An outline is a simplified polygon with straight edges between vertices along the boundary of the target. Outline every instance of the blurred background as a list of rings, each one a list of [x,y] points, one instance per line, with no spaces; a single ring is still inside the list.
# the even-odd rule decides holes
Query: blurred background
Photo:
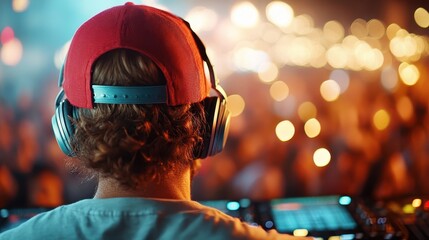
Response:
[[[223,153],[203,161],[201,171],[194,179],[193,198],[197,200],[249,198],[259,200],[283,197],[340,194],[377,198],[429,195],[429,165],[429,37],[429,2],[425,0],[382,0],[378,1],[312,0],[296,0],[282,1],[254,0],[244,1],[148,0],[132,1],[166,9],[186,19],[207,45],[209,55],[222,85],[228,94],[229,107],[233,117],[226,149]],[[1,0],[0,5],[0,207],[51,207],[91,197],[95,190],[95,181],[65,169],[65,158],[56,143],[51,128],[55,97],[58,92],[57,77],[74,31],[86,20],[102,10],[126,2],[117,0],[65,0],[61,1]]]

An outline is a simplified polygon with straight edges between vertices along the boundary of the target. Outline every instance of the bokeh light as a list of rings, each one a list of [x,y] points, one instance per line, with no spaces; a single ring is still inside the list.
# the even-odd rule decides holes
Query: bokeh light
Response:
[[[397,32],[402,28],[398,25],[399,24],[393,23],[391,24],[387,27],[386,32],[387,37],[391,40],[392,39],[396,36]]]
[[[291,140],[295,133],[295,128],[293,124],[293,123],[288,120],[284,120],[277,124],[275,131],[277,136],[280,141],[285,142]]]
[[[1,44],[5,44],[9,41],[14,39],[15,37],[15,35],[13,29],[10,27],[5,27],[1,32],[0,36],[0,40]]]
[[[303,121],[307,121],[308,119],[315,118],[317,115],[317,109],[315,105],[311,102],[307,101],[308,102],[304,102],[298,106],[298,114],[299,118]]]
[[[304,128],[306,134],[309,138],[313,138],[317,137],[320,133],[321,129],[321,125],[319,121],[317,119],[313,118],[311,118],[305,123]]]
[[[406,214],[413,214],[415,212],[415,208],[410,204],[405,204],[402,209],[402,211]]]
[[[327,62],[334,68],[344,68],[347,66],[348,60],[348,54],[341,44],[334,44],[327,50],[326,55]]]
[[[326,39],[331,42],[333,43],[340,42],[344,37],[345,31],[343,26],[337,21],[331,20],[333,21],[329,21],[326,23],[325,24],[323,28],[323,34],[325,38]]]
[[[396,104],[396,108],[399,115],[404,121],[408,121],[413,117],[414,113],[414,111],[413,104],[410,98],[406,96],[403,96],[399,98]]]
[[[313,41],[313,43],[316,43],[312,46],[312,50],[311,54],[312,54],[310,62],[311,67],[317,68],[321,68],[325,66],[327,63],[326,56],[325,58],[326,52],[326,48],[322,45],[319,43]]]
[[[29,4],[29,0],[13,0],[12,3],[12,7],[15,12],[21,12],[25,11],[28,7]]]
[[[259,78],[262,82],[268,83],[274,81],[277,77],[279,73],[278,67],[273,63],[269,62],[265,62],[267,63],[262,63],[258,70],[258,74]]]
[[[367,31],[369,36],[374,38],[379,39],[383,37],[385,33],[385,27],[383,23],[380,20],[376,19],[371,19],[367,24]]]
[[[299,15],[294,18],[292,23],[291,26],[294,32],[299,35],[303,35],[308,34],[314,30],[314,21],[312,17],[308,15],[304,14],[300,15]]]
[[[348,72],[344,70],[340,69],[334,69],[330,74],[329,79],[335,80],[338,84],[340,88],[340,93],[344,93],[348,88],[349,87],[350,79]]]
[[[338,201],[340,205],[347,206],[351,204],[352,202],[352,198],[348,196],[341,196]]]
[[[294,39],[293,39],[288,49],[289,55],[291,62],[292,63],[299,66],[305,66],[309,64],[311,60],[312,56],[312,51],[314,44],[309,38],[305,37],[298,37]]]
[[[324,167],[328,165],[330,163],[331,159],[331,155],[329,151],[325,148],[320,148],[316,150],[313,155],[313,160],[314,164],[318,167]]]
[[[355,20],[354,20],[351,25],[350,28],[350,32],[355,36],[361,39],[366,37],[368,34],[367,26],[367,22],[364,20],[359,18]]]
[[[192,8],[188,13],[185,18],[190,24],[192,28],[195,32],[210,31],[214,28],[217,22],[218,18],[216,12],[211,9],[205,7],[199,6]]]
[[[373,48],[375,49],[369,49],[361,54],[360,56],[359,54],[359,62],[363,67],[364,69],[372,71],[376,70],[382,67],[382,66],[384,62],[384,57],[382,53],[379,49]]]
[[[296,229],[293,231],[293,235],[297,237],[306,237],[308,234],[309,233],[307,229]]]
[[[390,116],[388,112],[384,109],[380,109],[374,114],[373,119],[373,123],[376,128],[376,129],[380,130],[380,131],[385,129],[389,126],[390,122]]]
[[[239,27],[246,28],[251,28],[256,26],[259,21],[259,13],[257,8],[250,2],[244,1],[245,2],[241,2],[237,3],[232,7],[230,16],[231,18],[232,23]]]
[[[329,102],[331,102],[337,100],[340,94],[341,90],[339,84],[335,81],[330,79],[323,82],[320,87],[320,92],[323,99]]]
[[[289,88],[287,84],[285,82],[281,81],[277,81],[273,83],[270,88],[270,94],[271,96],[274,100],[279,102],[284,100],[285,99],[289,96]]]
[[[268,4],[266,8],[266,13],[267,19],[273,23],[274,24],[280,27],[286,27],[290,25],[294,17],[294,12],[291,6],[286,3],[281,1],[273,1]]]
[[[402,62],[399,67],[399,72],[398,70],[401,79],[403,83],[409,86],[415,85],[419,79],[420,78],[420,74],[419,70],[415,65],[406,63],[407,62]]]
[[[262,40],[266,41],[266,42],[274,44],[279,41],[279,40],[282,36],[282,32],[277,28],[271,24],[267,23],[266,23],[264,27],[261,27],[265,30],[264,31],[262,35]]]
[[[414,208],[419,208],[422,204],[422,200],[418,198],[414,199],[413,198],[412,205]]]
[[[233,61],[238,70],[245,71],[251,71],[256,72],[260,71],[261,67],[262,66],[266,66],[266,65],[269,60],[269,58],[266,52],[260,50],[245,46],[244,46],[235,50],[233,56]]]
[[[242,96],[241,96],[237,94],[232,94],[227,97],[227,101],[228,101],[227,107],[233,117],[238,116],[244,111],[245,106],[245,102]]]
[[[392,91],[397,87],[398,79],[398,74],[396,70],[393,67],[389,66],[384,68],[383,69],[381,73],[381,83],[383,87],[387,90]]]
[[[294,39],[294,37],[292,36],[287,35],[283,36],[277,41],[273,47],[273,56],[276,60],[282,64],[288,64],[290,63],[289,48],[290,45]]]
[[[416,24],[423,28],[428,28],[429,26],[429,14],[427,10],[421,7],[417,9],[416,9],[414,13],[414,17]]]
[[[22,57],[23,53],[23,47],[19,39],[15,38],[4,44],[1,50],[1,60],[2,60],[4,64],[11,66],[17,65],[20,61]]]
[[[394,56],[400,59],[405,59],[409,58],[418,53],[418,44],[416,40],[417,39],[410,35],[407,35],[403,36],[397,36],[392,39],[389,46],[391,51]]]

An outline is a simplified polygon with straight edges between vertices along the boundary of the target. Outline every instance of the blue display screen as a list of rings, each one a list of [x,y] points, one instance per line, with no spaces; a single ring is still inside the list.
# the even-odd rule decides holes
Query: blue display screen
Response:
[[[349,230],[355,229],[358,226],[346,208],[344,203],[350,203],[347,197],[328,196],[324,197],[289,198],[285,199],[278,199],[270,201],[273,219],[277,230],[280,232],[292,232],[297,229],[305,229],[309,231],[326,231]]]

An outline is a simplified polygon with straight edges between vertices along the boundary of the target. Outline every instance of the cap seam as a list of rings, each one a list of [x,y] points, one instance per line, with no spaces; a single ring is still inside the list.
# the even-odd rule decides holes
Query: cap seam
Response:
[[[123,44],[122,39],[122,37],[120,39],[119,46],[122,48],[133,50],[145,55],[146,56],[156,63],[156,64],[161,70],[165,78],[170,80],[166,83],[168,84],[168,82],[172,83],[173,82],[172,77],[170,73],[163,63],[157,59],[157,57],[149,51],[145,51],[141,49],[134,47],[130,47],[129,44]],[[126,21],[122,21],[120,31],[120,36],[124,36],[124,30],[125,32],[127,30],[126,25]],[[128,8],[125,8],[121,17],[125,19],[129,10]],[[132,6],[130,7],[134,6],[136,5],[130,5]]]
[[[185,33],[182,30],[182,25],[181,27],[178,23],[177,25],[180,29],[180,31],[177,31],[187,40],[185,41],[189,52],[191,52],[193,56],[192,61],[196,69],[199,69],[198,66],[194,53],[192,50],[193,49],[190,44],[188,40],[189,40]],[[160,11],[165,21],[169,21],[167,22],[171,25],[173,25],[177,23],[170,18],[174,17],[179,18],[181,21],[181,18],[170,13],[164,11]],[[201,81],[198,71],[195,74],[196,78],[197,76],[198,81]],[[183,23],[187,30],[191,31],[191,29],[186,26],[184,22]],[[170,83],[172,84],[172,86],[174,82],[174,86],[176,82],[175,81]],[[196,45],[195,40],[195,39],[192,38],[192,39]],[[202,66],[202,70],[204,71],[204,66]],[[204,73],[202,77],[205,78],[205,77]],[[198,82],[198,86],[199,85],[202,83]],[[174,96],[174,100],[176,97],[177,96]],[[191,32],[189,32],[191,35],[192,36]],[[202,54],[199,54],[200,58],[201,57],[200,55]],[[206,82],[205,80],[204,78],[204,82]],[[173,88],[176,89],[176,87]]]

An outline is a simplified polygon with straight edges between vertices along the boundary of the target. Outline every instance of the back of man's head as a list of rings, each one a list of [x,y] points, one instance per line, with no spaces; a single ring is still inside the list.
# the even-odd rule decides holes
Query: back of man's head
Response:
[[[194,165],[194,159],[207,157],[221,151],[225,143],[230,118],[226,103],[226,96],[215,80],[213,70],[201,41],[184,20],[167,12],[155,8],[127,3],[101,12],[83,24],[73,37],[60,79],[63,89],[56,101],[56,112],[52,120],[55,135],[62,150],[68,155],[77,157],[87,167],[95,171],[97,175],[114,178],[126,186],[133,187],[142,180],[147,181],[158,179],[165,173]],[[210,79],[206,79],[203,61],[208,65]],[[210,88],[214,89],[218,96],[209,97]]]
[[[134,186],[141,180],[149,181],[156,179],[170,171],[174,171],[180,168],[192,166],[194,161],[193,155],[194,147],[201,143],[205,125],[205,117],[203,105],[198,102],[191,104],[184,104],[176,106],[168,106],[164,104],[139,105],[129,104],[95,104],[93,109],[80,108],[78,111],[79,119],[75,121],[75,133],[71,143],[73,150],[84,165],[102,175],[115,178],[124,185]],[[134,86],[145,85],[158,85],[165,84],[165,80],[161,71],[150,59],[138,53],[125,49],[117,49],[103,55],[94,63],[93,84],[108,85]]]

